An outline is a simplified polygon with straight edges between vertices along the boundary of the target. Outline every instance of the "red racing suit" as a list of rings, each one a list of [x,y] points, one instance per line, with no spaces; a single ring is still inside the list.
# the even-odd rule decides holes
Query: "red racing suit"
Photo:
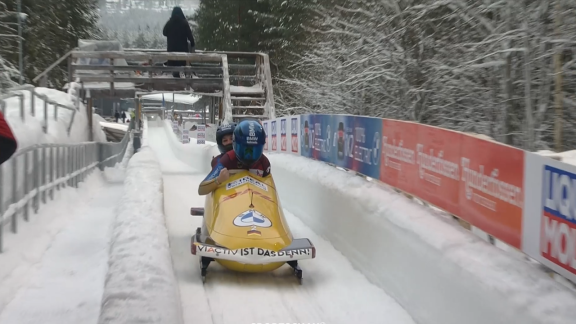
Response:
[[[261,156],[260,159],[250,166],[244,166],[236,157],[236,153],[232,150],[223,154],[219,157],[215,157],[212,162],[218,161],[213,165],[212,170],[208,175],[203,181],[203,182],[212,180],[217,178],[220,173],[222,169],[235,170],[241,169],[248,170],[252,173],[261,177],[266,177],[270,174],[271,170],[271,166],[268,158],[264,155]]]
[[[0,112],[0,164],[4,163],[7,160],[14,154],[17,148],[17,143],[13,133],[11,129],[4,118],[2,112]]]

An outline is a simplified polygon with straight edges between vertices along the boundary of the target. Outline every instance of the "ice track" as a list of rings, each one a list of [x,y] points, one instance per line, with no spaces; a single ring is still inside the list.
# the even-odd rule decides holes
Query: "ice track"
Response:
[[[289,211],[285,210],[286,216],[295,237],[309,237],[318,249],[317,259],[301,261],[300,265],[304,273],[303,285],[299,285],[288,264],[271,273],[257,274],[235,273],[225,269],[214,262],[209,266],[206,284],[202,284],[197,257],[190,254],[190,237],[202,221],[199,217],[190,216],[189,211],[191,206],[204,206],[204,197],[197,196],[198,185],[206,173],[178,160],[171,148],[164,128],[151,125],[148,130],[149,144],[159,159],[163,173],[164,187],[164,205],[174,267],[179,284],[184,323],[244,323],[265,322],[354,323],[415,323],[408,313],[383,290],[373,285],[360,273],[354,269],[348,260],[327,241],[317,235]]]

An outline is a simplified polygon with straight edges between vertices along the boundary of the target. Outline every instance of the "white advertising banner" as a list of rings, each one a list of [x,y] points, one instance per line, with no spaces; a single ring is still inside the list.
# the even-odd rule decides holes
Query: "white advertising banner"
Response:
[[[206,134],[206,126],[204,125],[198,125],[197,128],[197,144],[205,144]]]
[[[522,248],[525,253],[570,280],[576,283],[576,166],[571,165],[532,153],[525,152],[525,205],[523,219],[523,236]]]

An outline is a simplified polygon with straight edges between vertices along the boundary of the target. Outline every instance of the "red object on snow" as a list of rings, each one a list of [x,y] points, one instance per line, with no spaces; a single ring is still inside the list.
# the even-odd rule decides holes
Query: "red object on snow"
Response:
[[[1,111],[0,114],[0,164],[4,163],[7,160],[14,154],[17,148],[17,143],[13,133],[11,129],[7,123]]]

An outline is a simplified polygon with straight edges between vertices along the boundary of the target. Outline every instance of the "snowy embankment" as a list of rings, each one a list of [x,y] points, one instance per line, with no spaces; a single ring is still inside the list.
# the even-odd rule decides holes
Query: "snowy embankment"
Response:
[[[324,163],[293,155],[269,153],[273,174],[284,208],[299,218],[316,233],[324,237],[373,283],[395,298],[418,323],[466,324],[495,323],[572,323],[576,315],[576,297],[573,292],[553,280],[536,265],[518,255],[505,252],[477,237],[454,222],[409,199],[378,182],[371,182],[352,174],[340,171]],[[200,145],[178,143],[173,136],[169,136],[174,155],[183,162],[208,173],[210,157],[218,153],[214,143]],[[165,121],[163,125],[167,134],[173,133],[170,124]]]
[[[5,117],[16,137],[20,149],[31,145],[45,143],[65,144],[87,142],[89,137],[88,126],[88,115],[85,106],[81,103],[75,113],[71,110],[60,108],[56,110],[54,105],[49,104],[46,115],[44,109],[44,100],[36,95],[34,99],[34,115],[32,115],[31,104],[31,91],[22,90],[17,92],[24,94],[24,120],[22,120],[21,113],[20,99],[16,97],[5,99],[6,105],[6,110]],[[48,88],[37,87],[34,91],[38,94],[47,96],[49,100],[69,107],[76,107],[74,96],[68,93]],[[106,137],[98,122],[93,120],[92,129],[94,136],[94,141],[99,142],[107,142]],[[43,130],[44,119],[47,116],[48,125],[46,134]],[[69,136],[67,131],[73,116],[73,120]]]
[[[145,124],[143,147],[129,161],[122,196],[123,206],[117,209],[111,243],[109,265],[99,323],[182,323],[178,289],[172,266],[169,248],[168,237],[163,210],[163,190],[162,175],[157,158],[147,144],[147,124]]]
[[[210,165],[209,163],[213,157],[220,153],[215,143],[207,141],[205,145],[197,145],[197,139],[190,137],[190,143],[184,144],[178,141],[174,135],[171,124],[169,120],[158,120],[157,123],[161,124],[168,135],[170,145],[175,156],[183,162],[191,166],[199,172],[207,174],[211,171]]]
[[[350,173],[339,171],[323,163],[292,155],[269,153],[275,180],[284,207],[299,217],[313,230],[326,238],[375,284],[383,288],[405,307],[418,323],[572,323],[576,315],[576,295],[552,279],[535,265],[516,255],[512,255],[489,244],[457,225],[449,218],[444,219],[380,183],[367,181]]]

